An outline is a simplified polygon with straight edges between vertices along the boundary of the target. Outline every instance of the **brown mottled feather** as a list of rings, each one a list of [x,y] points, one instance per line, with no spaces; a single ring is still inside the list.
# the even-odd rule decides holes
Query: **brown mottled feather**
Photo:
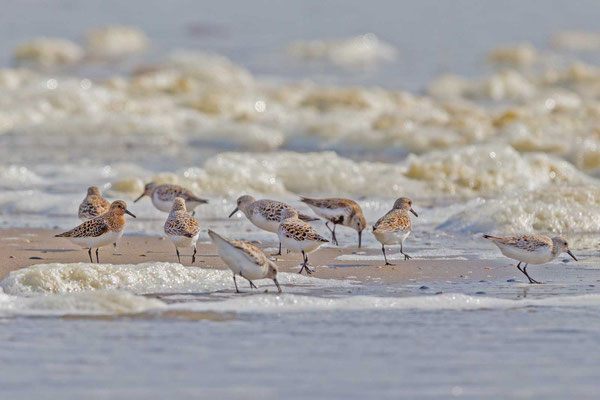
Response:
[[[195,201],[201,203],[207,203],[207,200],[200,198],[195,195],[189,190],[182,187],[178,185],[166,184],[158,185],[154,190],[158,198],[162,201],[170,201],[177,197],[180,197],[187,201]]]
[[[181,236],[192,237],[199,233],[200,230],[198,222],[190,215],[184,210],[182,211],[178,211],[169,215],[169,217],[165,223],[164,228],[165,233],[177,236]]]
[[[313,228],[308,224],[296,218],[290,218],[285,220],[281,223],[280,228],[284,230],[284,235],[289,238],[292,238],[297,241],[311,240],[314,241],[328,242],[330,241],[324,238]]]
[[[406,210],[399,209],[395,209],[390,211],[385,215],[379,219],[373,227],[373,231],[385,231],[389,232],[400,231],[411,231],[411,220]]]
[[[542,235],[527,235],[507,237],[497,237],[488,235],[484,235],[484,238],[490,239],[496,242],[510,246],[520,249],[528,251],[534,251],[542,247],[547,246],[551,249],[553,248],[553,244],[552,239],[546,236]]]

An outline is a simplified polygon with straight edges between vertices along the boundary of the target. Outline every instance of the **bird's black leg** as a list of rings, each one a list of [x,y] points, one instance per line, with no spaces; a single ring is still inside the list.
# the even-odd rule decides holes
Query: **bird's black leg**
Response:
[[[99,248],[96,248],[96,253],[95,251],[97,262],[98,264],[99,262]]]
[[[299,270],[300,275],[304,269],[306,270],[307,274],[307,275],[311,275],[312,273],[309,268],[308,265],[308,257],[304,251],[302,251],[303,258],[303,262],[300,272]]]
[[[331,232],[332,236],[332,242],[334,245],[338,245],[337,238],[336,240],[335,229],[336,225],[334,222],[334,229],[330,228],[328,224],[331,221],[327,221],[325,224],[328,230]]]
[[[238,288],[236,280],[235,273],[233,275],[234,284],[236,289],[236,293],[240,293]]]
[[[115,242],[114,241],[113,245],[116,250],[117,247],[117,243]]]
[[[279,255],[282,255],[281,249],[282,251],[282,245],[280,241],[279,243],[279,248],[278,252],[279,253],[271,254],[275,256]]]
[[[541,282],[537,281],[530,277],[526,270],[528,265],[529,264],[526,264],[523,269],[522,271],[527,277],[528,278],[530,283],[535,284],[541,284]]]
[[[92,252],[92,248],[89,248],[88,250],[88,254],[90,259],[90,263],[93,263]]]
[[[197,249],[195,246],[194,249],[192,257],[192,264],[194,263],[196,258]]]
[[[401,254],[403,254],[405,258],[405,260],[411,259],[412,257],[403,252],[403,245],[401,242]]]
[[[181,265],[180,255],[177,246],[176,248],[176,252],[178,260],[178,261]]]
[[[384,256],[385,264],[386,265],[395,265],[390,263],[387,260],[385,249],[385,247],[382,243],[382,251]]]

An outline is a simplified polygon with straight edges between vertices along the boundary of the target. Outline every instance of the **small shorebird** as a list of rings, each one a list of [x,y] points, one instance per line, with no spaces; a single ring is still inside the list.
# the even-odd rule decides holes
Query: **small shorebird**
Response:
[[[551,261],[564,252],[571,256],[576,261],[578,261],[574,254],[570,251],[567,240],[561,237],[556,237],[552,238],[542,235],[526,235],[507,237],[497,237],[485,234],[483,237],[490,240],[500,249],[501,253],[507,257],[519,261],[517,267],[528,279],[530,283],[540,284],[541,283],[531,278],[527,272],[527,268],[528,264],[543,264]],[[521,268],[521,263],[525,263],[525,267]]]
[[[200,229],[197,221],[187,213],[185,201],[181,196],[174,199],[172,208],[164,226],[164,231],[166,235],[172,242],[175,245],[178,262],[181,263],[180,256],[178,248],[183,247],[193,247],[192,263],[194,263],[197,250],[196,245],[199,235]]]
[[[308,266],[308,254],[314,251],[329,240],[324,238],[311,226],[307,223],[301,220],[292,213],[285,211],[282,214],[283,219],[279,226],[278,231],[279,240],[282,245],[293,252],[302,253],[303,257],[303,263],[299,273],[306,269],[307,274],[312,274]]]
[[[172,208],[174,199],[180,197],[185,200],[187,209],[192,210],[192,215],[195,215],[195,209],[198,205],[208,203],[208,200],[197,197],[189,190],[178,185],[170,184],[163,184],[159,185],[154,182],[151,182],[147,184],[146,183],[144,191],[134,202],[134,203],[146,196],[150,197],[154,206],[158,209],[165,212],[170,212]]]
[[[116,242],[122,236],[125,223],[125,219],[124,214],[128,214],[135,218],[135,215],[128,211],[125,201],[117,200],[110,205],[109,211],[99,216],[86,221],[70,231],[55,235],[57,237],[64,237],[69,239],[74,243],[84,248],[87,248],[91,263],[93,261],[91,252],[94,247],[96,250],[96,254],[97,264],[99,260],[98,252],[99,248]]]
[[[385,265],[394,265],[387,261],[385,249],[385,245],[400,244],[401,248],[400,253],[403,254],[406,260],[410,259],[410,256],[403,252],[403,242],[408,237],[411,232],[411,220],[408,214],[409,210],[418,218],[418,214],[412,209],[412,201],[407,198],[403,197],[397,199],[394,204],[392,209],[377,221],[373,228],[374,237],[382,244],[382,250],[384,257]]]
[[[110,207],[110,202],[102,197],[99,190],[96,186],[92,186],[88,188],[86,196],[82,202],[79,207],[78,214],[79,220],[86,221],[96,217],[108,211]],[[113,245],[116,249],[117,246],[116,241]]]
[[[229,219],[239,211],[240,211],[256,226],[269,232],[278,233],[280,222],[283,220],[282,215],[287,215],[299,217],[302,221],[313,221],[318,219],[303,214],[299,214],[296,209],[282,202],[265,199],[257,201],[254,197],[247,195],[237,198],[237,206],[229,216]],[[281,255],[281,241],[279,245],[279,252],[275,255]]]
[[[277,278],[278,266],[266,257],[260,249],[248,242],[232,240],[223,237],[211,230],[207,231],[220,256],[232,271],[235,288],[238,294],[239,291],[236,280],[236,275],[240,275],[249,281],[251,288],[257,288],[252,281],[258,279],[272,279],[277,287],[280,294],[282,291]]]
[[[366,227],[366,221],[361,208],[355,201],[349,199],[337,198],[314,199],[301,197],[301,201],[308,205],[316,214],[328,221],[325,224],[332,234],[332,243],[339,246],[335,231],[337,224],[350,227],[354,229],[358,232],[358,248],[361,248],[361,240],[362,232]],[[329,227],[328,222],[333,222],[333,229]]]
[[[110,202],[103,198],[102,197],[99,190],[97,186],[92,186],[88,188],[86,196],[80,205],[78,212],[78,216],[82,221],[86,221],[90,219],[94,218],[108,211],[110,207]]]

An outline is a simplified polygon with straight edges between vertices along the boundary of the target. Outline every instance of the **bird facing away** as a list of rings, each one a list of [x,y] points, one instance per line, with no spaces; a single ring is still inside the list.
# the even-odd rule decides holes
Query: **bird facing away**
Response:
[[[401,248],[400,253],[403,254],[406,260],[410,259],[410,256],[403,252],[403,243],[411,232],[411,220],[408,214],[409,211],[418,217],[418,214],[412,209],[412,201],[407,198],[403,197],[397,199],[394,204],[392,209],[377,221],[373,228],[374,237],[382,244],[382,250],[384,257],[385,265],[394,265],[387,261],[385,249],[385,245],[400,244]]]
[[[281,244],[292,252],[302,253],[303,257],[303,263],[299,273],[305,270],[310,275],[312,273],[308,266],[308,254],[314,251],[329,241],[321,236],[314,228],[307,223],[301,220],[292,213],[284,212],[282,215],[284,218],[279,226],[278,233],[279,239]]]
[[[181,247],[193,247],[192,263],[194,263],[197,250],[196,245],[199,235],[200,229],[197,221],[187,212],[185,200],[180,197],[174,198],[172,209],[165,223],[164,228],[165,235],[168,237],[175,246],[178,262],[181,263],[179,249]]]
[[[195,213],[195,209],[198,205],[208,203],[208,200],[200,198],[195,195],[189,190],[178,185],[170,184],[163,184],[159,185],[155,182],[151,182],[147,184],[146,183],[144,191],[134,202],[134,203],[146,196],[150,197],[154,206],[159,210],[165,212],[170,212],[172,208],[174,199],[180,197],[185,200],[187,209],[192,211],[193,216]]]
[[[252,281],[258,279],[272,279],[280,294],[282,291],[277,279],[278,267],[275,263],[268,259],[260,249],[248,242],[228,239],[221,236],[211,230],[207,231],[220,256],[232,271],[235,288],[237,293],[239,293],[235,275],[239,275],[248,280],[251,288],[257,288]]]
[[[103,198],[102,197],[99,190],[97,186],[92,186],[88,188],[86,196],[80,205],[78,211],[78,216],[82,221],[86,221],[90,219],[94,218],[108,211],[110,207],[110,202]]]
[[[279,229],[279,225],[283,219],[282,215],[296,216],[305,221],[313,221],[315,218],[298,213],[296,209],[287,204],[278,201],[265,199],[261,200],[256,200],[253,196],[245,195],[238,198],[236,207],[229,216],[229,219],[239,211],[243,213],[251,223],[263,230],[270,232],[277,233]],[[281,255],[281,241],[279,245],[279,252],[275,255]]]
[[[128,211],[125,201],[117,200],[111,204],[108,212],[84,222],[80,225],[69,231],[54,236],[63,237],[70,239],[74,243],[84,248],[88,248],[88,254],[90,258],[90,262],[93,262],[91,251],[94,247],[96,250],[96,257],[97,263],[99,263],[98,248],[114,243],[122,236],[125,223],[125,219],[124,214],[128,214],[135,218],[135,215]]]
[[[531,278],[527,272],[527,268],[528,264],[541,264],[549,262],[553,260],[561,254],[565,252],[576,261],[578,260],[569,248],[567,240],[561,237],[556,237],[552,238],[542,235],[526,235],[507,237],[497,237],[485,234],[483,237],[492,241],[500,250],[502,254],[509,258],[519,261],[517,267],[528,279],[530,283],[538,284],[542,283]],[[525,263],[525,267],[521,268],[521,263]]]
[[[366,226],[366,221],[361,208],[355,201],[349,199],[337,198],[314,199],[301,197],[301,201],[308,205],[317,215],[327,220],[325,224],[332,234],[332,241],[334,245],[339,245],[336,235],[335,230],[338,224],[355,229],[358,233],[358,248],[361,248],[361,240],[362,232]],[[328,226],[329,221],[333,224],[333,229]]]

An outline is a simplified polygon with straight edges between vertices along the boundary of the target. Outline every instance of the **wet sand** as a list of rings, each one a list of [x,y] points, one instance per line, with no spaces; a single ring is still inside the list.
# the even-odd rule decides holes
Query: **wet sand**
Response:
[[[381,260],[340,260],[336,258],[342,255],[356,253],[359,249],[327,247],[310,254],[309,259],[313,267],[318,267],[314,277],[332,279],[350,279],[364,282],[375,281],[393,283],[405,283],[427,281],[437,281],[494,280],[514,277],[516,271],[508,262],[484,260],[453,260],[432,258],[404,260],[393,260],[394,266],[384,266]],[[25,229],[0,230],[0,280],[11,271],[37,264],[89,262],[87,251],[78,247],[65,239],[53,237],[60,231]],[[123,236],[115,250],[112,246],[100,248],[100,259],[101,263],[124,264],[134,264],[152,261],[177,262],[174,246],[167,240],[159,237],[133,236]],[[199,243],[195,266],[209,268],[226,269],[227,267],[217,255],[215,247],[209,243]],[[282,272],[298,272],[302,255],[291,253],[286,255],[284,249],[284,255],[275,257]],[[191,249],[180,251],[183,265],[191,266]],[[381,256],[380,248],[361,249],[361,256]],[[277,243],[256,243],[268,253],[276,251]],[[389,254],[393,255],[399,250],[392,247]]]

